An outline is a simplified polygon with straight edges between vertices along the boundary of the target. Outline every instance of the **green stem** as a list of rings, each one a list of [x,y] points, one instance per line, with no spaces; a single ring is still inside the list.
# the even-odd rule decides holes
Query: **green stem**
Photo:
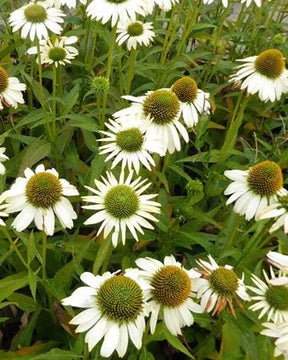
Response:
[[[132,48],[130,52],[129,61],[128,71],[127,75],[126,86],[126,94],[130,95],[131,85],[134,75],[133,72],[135,64],[137,52],[136,49]]]
[[[45,232],[46,231],[42,231],[41,236],[42,234],[42,278],[44,282],[47,278],[46,269],[46,264],[47,246],[47,236]]]
[[[172,29],[173,28],[174,18],[176,10],[176,6],[174,6],[172,10],[170,18],[169,25],[165,33],[165,37],[161,54],[160,63],[161,64],[163,65],[165,61],[166,54],[168,50],[167,49],[168,40],[169,40]],[[183,1],[181,4],[181,6],[183,2],[184,3]],[[178,14],[177,15],[178,17]]]
[[[57,86],[57,71],[55,66],[53,66],[53,88],[52,105],[52,120],[53,118],[52,127],[52,132],[54,141],[55,143],[56,137],[56,104]]]
[[[122,47],[120,46],[117,47],[118,53],[118,64],[119,82],[119,88],[120,96],[122,97],[123,93],[124,95],[123,84],[123,80],[122,63]]]

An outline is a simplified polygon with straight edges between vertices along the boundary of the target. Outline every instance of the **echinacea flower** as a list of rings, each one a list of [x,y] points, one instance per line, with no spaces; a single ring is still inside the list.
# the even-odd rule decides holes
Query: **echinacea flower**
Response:
[[[285,255],[277,252],[271,251],[269,251],[266,255],[266,256],[271,264],[281,270],[285,273],[288,273],[288,255]]]
[[[116,349],[119,357],[123,357],[127,350],[128,344],[130,339],[137,349],[141,349],[143,333],[146,327],[145,318],[149,313],[146,301],[149,285],[139,278],[137,269],[127,269],[124,274],[119,274],[107,272],[102,275],[95,276],[91,273],[87,272],[83,273],[80,278],[86,285],[75,290],[72,295],[62,300],[62,304],[66,306],[72,306],[86,309],[74,317],[69,323],[77,325],[76,332],[81,333],[87,331],[85,341],[88,345],[89,352],[104,338],[100,352],[101,356],[109,358]]]
[[[127,21],[136,21],[136,15],[139,14],[144,16],[145,14],[142,7],[142,0],[94,0],[87,6],[87,15],[103,24],[107,23],[111,18],[111,24],[113,28],[118,21],[124,23]]]
[[[194,321],[193,313],[202,313],[203,311],[200,305],[193,301],[193,294],[191,290],[193,282],[201,275],[192,269],[188,271],[172,256],[166,256],[163,263],[157,260],[150,258],[141,258],[136,260],[137,266],[142,270],[141,275],[151,286],[148,296],[151,309],[150,329],[153,335],[159,315],[162,314],[165,324],[171,333],[176,336],[181,334],[181,328],[185,326],[191,326]]]
[[[284,233],[287,234],[288,232],[288,194],[284,194],[286,195],[278,196],[278,197],[276,202],[266,208],[260,215],[260,219],[276,218],[275,222],[269,230],[269,232],[273,232],[277,230],[281,227],[283,226],[284,228]]]
[[[255,219],[258,220],[263,211],[267,206],[277,202],[277,195],[284,195],[288,192],[283,187],[283,176],[279,165],[272,161],[264,161],[252,167],[248,170],[229,170],[225,171],[224,175],[233,181],[227,188],[224,193],[226,195],[230,195],[230,196],[226,203],[227,205],[235,202],[234,211],[240,215],[244,215],[247,220],[252,219],[255,215]]]
[[[161,10],[165,12],[170,11],[175,4],[179,3],[179,0],[151,0],[157,5],[158,5]]]
[[[274,338],[276,339],[275,344],[274,356],[277,357],[281,355],[283,355],[285,360],[288,360],[288,329],[287,322],[280,324],[266,322],[261,325],[267,328],[261,331],[262,336],[263,335]]]
[[[74,8],[75,8],[77,4],[77,0],[46,0],[47,4],[51,7],[54,7],[59,8],[66,5],[69,9]],[[85,5],[86,4],[86,0],[79,0],[81,3]]]
[[[4,165],[1,163],[7,160],[8,159],[9,159],[7,155],[6,155],[3,153],[7,150],[6,149],[5,147],[0,147],[0,175],[4,175],[6,170]]]
[[[252,280],[256,287],[252,286],[246,286],[257,296],[251,296],[251,300],[256,302],[248,308],[254,311],[261,310],[261,311],[258,317],[260,320],[266,313],[268,322],[271,320],[276,323],[280,323],[285,321],[287,324],[288,318],[288,283],[286,278],[286,284],[278,284],[279,277],[276,276],[271,266],[270,268],[271,279],[269,279],[265,271],[263,270],[264,277],[266,282],[263,281],[259,278],[256,275],[252,274]]]
[[[247,94],[254,94],[258,93],[260,100],[267,102],[269,99],[272,103],[276,100],[280,100],[282,94],[288,92],[288,72],[285,67],[285,60],[282,53],[279,50],[273,49],[265,50],[257,56],[252,56],[244,59],[236,60],[244,63],[237,67],[236,73],[231,77],[230,81],[241,84],[241,90],[247,89]]]
[[[151,214],[158,214],[160,211],[160,203],[150,200],[157,196],[157,194],[142,194],[151,185],[146,179],[141,181],[141,176],[132,181],[133,171],[131,171],[126,179],[124,179],[124,172],[122,172],[118,181],[112,173],[107,172],[107,178],[101,177],[102,181],[95,179],[96,189],[86,186],[84,186],[95,195],[84,196],[83,200],[93,204],[82,207],[85,209],[96,210],[95,214],[88,218],[84,224],[87,225],[102,223],[97,233],[98,236],[104,229],[104,238],[107,238],[110,232],[114,229],[112,236],[112,243],[116,248],[120,232],[123,245],[126,243],[126,228],[128,228],[136,241],[138,241],[138,236],[136,230],[143,234],[143,228],[155,229],[147,220],[157,222],[158,220]]]
[[[106,157],[105,162],[113,158],[112,169],[120,162],[122,162],[122,170],[127,166],[130,171],[134,168],[137,174],[139,172],[141,163],[149,170],[151,170],[151,166],[155,166],[154,160],[148,152],[147,143],[145,132],[150,121],[140,121],[134,118],[133,122],[126,122],[121,123],[111,120],[105,124],[111,132],[105,131],[101,131],[106,137],[98,140],[107,143],[99,148],[101,154],[110,154]]]
[[[177,80],[171,87],[172,91],[176,94],[180,102],[181,106],[181,111],[184,122],[189,127],[195,126],[198,122],[199,115],[204,114],[209,114],[210,111],[209,94],[199,89],[194,79],[187,76]]]
[[[129,51],[133,48],[136,49],[138,44],[141,46],[143,45],[148,46],[152,42],[154,37],[155,37],[155,33],[152,31],[153,27],[151,22],[144,23],[140,21],[129,21],[125,23],[119,23],[116,31],[119,35],[117,36],[116,41],[120,46],[125,42],[127,42],[127,48]]]
[[[244,3],[246,3],[246,7],[250,6],[250,4],[251,4],[253,0],[241,0],[242,5]],[[254,3],[259,7],[261,7],[262,3],[262,0],[254,0]]]
[[[66,179],[59,179],[59,175],[55,169],[50,169],[46,170],[43,164],[36,166],[35,173],[27,167],[24,172],[25,177],[18,177],[13,185],[3,195],[7,204],[5,210],[8,214],[16,212],[19,212],[11,225],[19,232],[22,231],[28,227],[33,220],[38,230],[42,230],[48,235],[53,235],[55,228],[55,214],[63,228],[73,228],[73,221],[77,216],[71,204],[65,196],[75,196],[79,194],[75,186],[71,185]]]
[[[236,317],[233,301],[234,300],[240,309],[244,309],[238,298],[239,297],[245,301],[249,301],[250,298],[246,291],[246,288],[244,282],[244,273],[241,279],[239,279],[232,266],[228,265],[223,266],[219,266],[215,261],[211,255],[207,255],[210,263],[200,259],[197,260],[197,264],[202,268],[201,270],[195,269],[201,273],[202,277],[195,280],[192,285],[192,290],[197,292],[197,298],[202,298],[200,303],[202,307],[206,312],[211,312],[213,309],[212,316],[220,314],[225,308],[227,304],[228,304],[233,316]]]
[[[206,4],[210,4],[214,2],[214,0],[203,0],[203,3]],[[228,5],[228,0],[222,0],[222,3],[224,7],[227,7]],[[252,0],[247,0],[250,1]]]
[[[42,64],[47,64],[51,65],[52,63],[56,68],[60,65],[65,66],[63,65],[70,64],[73,59],[78,55],[78,50],[74,47],[69,45],[76,43],[78,39],[76,36],[72,36],[68,37],[58,37],[53,41],[52,39],[40,40],[40,56]],[[26,52],[29,54],[37,54],[37,46],[31,48]],[[38,62],[38,56],[36,61]]]
[[[59,24],[65,21],[61,18],[65,16],[65,15],[60,9],[49,7],[45,1],[41,1],[35,2],[32,1],[27,4],[16,10],[10,15],[9,22],[12,27],[13,32],[15,32],[22,28],[21,32],[21,36],[24,40],[29,36],[32,42],[36,36],[39,40],[48,38],[48,29],[55,34],[60,34],[62,30],[61,26]]]
[[[3,104],[6,106],[10,106],[14,108],[18,108],[18,104],[24,104],[24,99],[22,94],[23,93],[21,92],[26,90],[26,86],[24,83],[20,83],[20,81],[15,77],[9,77],[9,76],[7,72],[4,68],[0,66],[0,110],[4,109],[3,108]]]
[[[114,113],[114,117],[121,121],[126,122],[129,118],[138,117],[142,118],[144,120],[148,118],[151,122],[146,131],[147,143],[150,149],[157,148],[160,142],[163,151],[162,156],[164,156],[166,152],[173,153],[176,149],[178,152],[181,148],[180,138],[178,132],[181,134],[185,142],[189,142],[189,136],[187,131],[179,120],[181,113],[181,107],[180,102],[176,94],[169,89],[161,89],[147,92],[145,96],[136,97],[132,96],[123,96],[123,98],[133,102],[131,106]],[[159,150],[154,151],[159,153]]]

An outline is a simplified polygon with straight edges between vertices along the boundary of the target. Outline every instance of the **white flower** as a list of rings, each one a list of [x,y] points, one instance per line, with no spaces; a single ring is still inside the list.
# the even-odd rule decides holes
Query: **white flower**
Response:
[[[3,153],[7,150],[6,149],[5,147],[0,147],[0,175],[4,175],[6,170],[3,164],[1,163],[7,160],[8,159],[10,158]]]
[[[69,9],[74,8],[76,7],[77,1],[75,0],[46,0],[46,1],[49,6],[50,7],[54,7],[59,8],[66,5]],[[86,1],[81,0],[79,1],[83,4],[86,4]]]
[[[220,314],[224,309],[228,303],[230,309],[234,317],[236,317],[235,310],[233,304],[233,299],[242,310],[243,308],[237,297],[238,296],[245,301],[249,301],[250,299],[249,295],[247,294],[244,282],[244,273],[240,280],[234,271],[232,266],[228,265],[223,266],[219,266],[212,257],[211,255],[208,255],[209,263],[201,259],[197,260],[198,265],[204,270],[197,270],[202,274],[202,278],[197,279],[193,282],[192,290],[197,292],[197,298],[201,298],[201,307],[207,312],[213,311],[212,316]]]
[[[225,171],[224,175],[233,181],[227,188],[224,193],[226,195],[230,195],[230,196],[226,203],[227,205],[231,203],[235,202],[234,211],[240,215],[244,215],[247,220],[252,219],[255,215],[255,219],[258,220],[263,211],[267,206],[276,202],[277,200],[277,195],[283,195],[288,192],[283,187],[283,178],[281,169],[275,162],[269,161],[264,161],[252,167],[248,170],[231,170]]]
[[[176,336],[181,334],[181,328],[185,326],[191,326],[194,321],[193,312],[198,313],[204,312],[200,305],[196,303],[192,300],[193,294],[191,291],[192,283],[201,275],[192,269],[188,271],[178,262],[175,260],[174,256],[166,256],[163,263],[157,260],[150,258],[141,258],[136,260],[137,266],[142,269],[141,275],[151,286],[148,297],[150,299],[149,304],[151,308],[151,316],[150,325],[151,333],[154,333],[157,321],[159,316],[159,312],[163,313],[163,319],[167,327],[172,334]]]
[[[206,4],[210,4],[214,2],[214,0],[203,0],[203,3]],[[227,7],[228,5],[228,0],[222,0],[222,3],[224,7]],[[247,0],[250,1],[252,0]],[[255,0],[257,1],[259,0]]]
[[[123,275],[107,272],[102,275],[95,276],[91,273],[87,272],[83,273],[80,278],[87,286],[80,287],[73,292],[71,296],[62,300],[63,305],[68,306],[73,306],[86,309],[73,318],[69,323],[77,325],[76,332],[80,333],[88,331],[85,337],[85,341],[88,345],[89,352],[104,338],[100,352],[101,356],[106,357],[110,357],[115,349],[120,357],[123,357],[127,350],[129,338],[137,349],[141,349],[143,333],[146,327],[145,318],[148,314],[148,310],[146,300],[149,287],[143,280],[138,278],[139,272],[135,269],[127,269]]]
[[[156,222],[159,221],[150,213],[160,213],[160,204],[155,201],[150,201],[158,195],[156,194],[143,195],[143,192],[151,185],[146,179],[141,181],[141,176],[132,182],[133,171],[131,171],[125,181],[124,174],[122,171],[118,182],[112,173],[107,172],[107,178],[101,177],[103,181],[95,180],[96,189],[86,186],[84,186],[96,195],[84,196],[82,200],[93,203],[93,205],[82,206],[86,209],[96,210],[96,213],[86,220],[84,224],[87,225],[102,223],[98,231],[97,236],[104,228],[104,238],[108,238],[107,237],[113,228],[112,243],[116,248],[118,241],[120,231],[122,235],[122,243],[125,244],[126,238],[126,227],[128,228],[136,241],[138,241],[136,230],[143,234],[142,227],[149,229],[155,229],[146,219]]]
[[[262,329],[261,334],[277,339],[275,342],[275,347],[274,356],[277,357],[281,355],[283,355],[285,360],[288,360],[288,329],[287,322],[281,323],[283,324],[278,324],[270,323],[266,322],[261,325],[267,328],[263,330]]]
[[[67,200],[65,196],[72,196],[79,195],[77,189],[66,180],[57,178],[60,177],[55,169],[46,170],[43,164],[36,166],[35,173],[27,167],[24,172],[25,177],[18,177],[10,189],[3,194],[7,203],[5,211],[8,213],[20,212],[13,221],[12,225],[18,232],[22,231],[28,227],[33,220],[36,226],[40,230],[44,230],[47,235],[53,235],[55,226],[55,213],[63,228],[73,228],[73,221],[77,216],[72,207],[71,203]]]
[[[3,108],[3,104],[7,106],[12,106],[10,107],[17,108],[19,103],[24,105],[24,101],[23,97],[22,92],[26,90],[26,86],[24,83],[20,83],[18,79],[15,77],[10,77],[4,68],[0,66],[0,110],[4,109]]]
[[[166,152],[173,153],[176,149],[178,152],[181,148],[181,145],[179,135],[177,131],[179,131],[186,143],[189,141],[188,133],[184,126],[180,123],[179,119],[181,114],[180,108],[180,103],[175,93],[168,89],[161,89],[147,92],[145,96],[138,97],[130,96],[124,96],[122,97],[133,102],[133,104],[129,107],[116,112],[113,116],[121,121],[126,122],[129,118],[138,117],[142,118],[144,120],[148,118],[152,121],[146,130],[147,144],[151,149],[155,148],[155,152],[160,153],[158,146],[160,142],[163,152],[160,156],[164,156]]]
[[[155,166],[154,160],[148,152],[149,149],[146,144],[147,142],[145,134],[146,129],[150,121],[140,121],[136,119],[132,122],[121,123],[111,120],[105,124],[111,132],[101,131],[106,137],[98,140],[107,143],[99,148],[101,154],[110,154],[106,157],[105,162],[113,158],[112,169],[121,161],[123,170],[127,165],[130,171],[134,168],[137,174],[140,171],[140,162],[149,170],[151,170],[151,165]]]
[[[285,67],[285,60],[282,53],[278,50],[274,49],[270,49],[262,52],[258,56],[254,56],[239,60],[244,63],[237,67],[237,73],[231,77],[230,81],[237,83],[241,83],[241,90],[246,89],[249,94],[254,94],[258,93],[260,100],[266,102],[269,100],[272,102],[276,100],[280,100],[282,94],[288,92],[288,72]]]
[[[46,2],[42,1],[34,2],[32,1],[27,4],[16,10],[10,15],[9,22],[12,27],[13,32],[17,32],[22,27],[21,36],[24,39],[28,38],[28,33],[32,42],[36,36],[39,40],[48,38],[48,29],[55,34],[60,34],[62,30],[61,26],[58,24],[65,21],[61,18],[66,15],[59,9],[55,8],[50,8]]]
[[[242,5],[244,3],[246,3],[246,7],[250,6],[250,5],[252,2],[252,0],[241,0]],[[259,7],[261,6],[262,2],[262,0],[254,0],[255,4]]]
[[[161,10],[165,12],[170,11],[175,4],[180,2],[178,1],[180,0],[151,0],[157,5],[158,5]]]
[[[155,33],[150,29],[153,29],[152,22],[144,23],[140,21],[129,21],[125,23],[119,23],[116,30],[119,34],[116,40],[119,46],[120,45],[127,41],[127,47],[129,51],[133,48],[136,49],[138,43],[141,47],[143,45],[148,46],[152,42],[154,37],[155,37]]]
[[[3,202],[5,199],[5,193],[2,193],[0,196],[0,205],[1,203],[0,208],[0,226],[6,226],[5,222],[2,219],[2,217],[7,217],[9,216],[5,211],[5,210],[7,206],[6,204],[3,204]],[[2,211],[3,209],[4,211]]]
[[[144,16],[145,14],[142,7],[142,0],[94,0],[87,6],[87,15],[94,19],[98,21],[100,20],[102,24],[107,23],[111,18],[111,24],[113,28],[118,21],[122,23],[129,21],[136,21],[136,15],[139,14]]]
[[[286,195],[278,196],[278,200],[274,203],[266,208],[260,215],[260,219],[277,218],[277,219],[270,229],[269,232],[273,232],[277,230],[281,227],[283,226],[284,228],[284,233],[287,234],[288,232],[288,194],[284,194]]]
[[[40,56],[42,64],[53,64],[56,68],[60,65],[66,66],[66,64],[70,64],[73,59],[78,55],[78,50],[74,47],[69,45],[76,43],[78,39],[75,35],[70,37],[57,37],[56,40],[48,39],[40,41]],[[27,54],[37,54],[37,47],[35,46],[27,50]],[[38,62],[38,56],[36,61]]]
[[[269,251],[266,255],[270,263],[281,270],[286,273],[288,273],[288,255],[286,255],[271,251]]]
[[[286,280],[286,284],[279,284],[279,280],[281,281],[282,277],[277,277],[273,270],[271,266],[270,269],[271,279],[269,279],[265,271],[263,270],[264,278],[265,276],[266,283],[259,279],[256,275],[252,274],[252,280],[256,287],[251,286],[247,286],[250,290],[256,294],[256,296],[252,296],[251,299],[252,301],[256,301],[250,308],[251,310],[256,311],[262,309],[258,317],[260,320],[266,313],[268,322],[271,320],[276,323],[287,322],[288,320],[288,294],[287,277]]]
[[[181,106],[181,111],[185,124],[189,127],[195,126],[198,122],[198,114],[209,114],[210,110],[210,104],[208,100],[210,95],[207,93],[199,89],[194,79],[188,76],[177,80],[171,87],[172,91],[176,94],[180,102]]]

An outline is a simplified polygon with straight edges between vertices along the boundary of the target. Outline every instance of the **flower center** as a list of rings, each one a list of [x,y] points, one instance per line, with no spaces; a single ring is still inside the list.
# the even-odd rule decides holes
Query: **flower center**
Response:
[[[135,23],[130,24],[127,29],[128,34],[131,36],[139,36],[143,34],[144,30],[143,25],[140,23],[139,22],[135,22]]]
[[[42,172],[34,175],[29,180],[26,186],[26,196],[29,203],[33,206],[37,208],[49,208],[55,205],[59,200],[61,196],[62,190],[62,186],[58,178],[54,175],[46,172]]]
[[[120,219],[128,218],[132,216],[136,213],[139,208],[139,199],[137,195],[134,190],[130,187],[126,185],[116,185],[109,190],[106,195],[104,199],[104,203],[106,211],[115,218]]]
[[[160,89],[153,92],[148,95],[147,96],[143,104],[143,108],[145,116],[150,116],[156,124],[160,125],[164,125],[169,123],[173,121],[178,114],[180,109],[180,104],[176,94],[169,90],[164,90]]]
[[[278,164],[274,162],[270,161],[264,161],[254,166],[250,169],[247,181],[248,181],[248,185],[251,191],[258,195],[263,196],[273,196],[282,188],[283,184],[283,179],[282,172]]]
[[[33,23],[43,23],[47,18],[47,14],[46,9],[42,6],[38,4],[31,4],[24,10],[24,14],[26,18],[27,21]]]
[[[239,280],[237,276],[233,270],[231,269],[227,269],[224,267],[220,267],[215,270],[212,271],[209,277],[209,282],[212,289],[214,291],[220,296],[227,298],[232,298],[234,297],[239,285]]]
[[[0,93],[1,93],[7,88],[8,84],[8,78],[9,80],[8,74],[4,68],[0,66]]]
[[[156,272],[152,279],[151,284],[153,288],[152,292],[153,296],[157,302],[164,306],[171,307],[176,307],[182,304],[188,297],[190,293],[191,289],[191,281],[188,275],[185,271],[180,268],[176,266],[169,265],[163,267]]]
[[[255,66],[257,71],[263,75],[271,79],[275,79],[279,77],[283,72],[285,68],[285,61],[282,53],[278,50],[274,49],[270,49],[263,52],[258,55],[255,62]]]
[[[50,49],[48,53],[49,58],[54,62],[60,61],[66,58],[66,52],[64,48],[58,47],[54,47]]]
[[[288,209],[288,195],[283,195],[285,196],[280,196],[279,195],[278,200],[282,207],[286,209],[287,211]]]
[[[96,301],[99,307],[102,314],[106,316],[111,320],[120,323],[124,321],[132,321],[136,319],[141,312],[143,307],[143,294],[141,289],[139,285],[133,280],[127,277],[119,275],[120,276],[115,276],[105,281],[101,286],[96,296]]]
[[[96,94],[102,94],[108,91],[109,89],[109,81],[106,77],[98,76],[96,77],[94,77],[91,84],[91,87],[95,90]]]
[[[123,150],[127,152],[136,152],[141,150],[144,140],[143,134],[141,132],[138,128],[132,128],[130,129],[121,131],[117,133],[116,138],[116,144]]]
[[[126,0],[107,0],[108,2],[116,4],[119,4],[128,1]]]
[[[266,291],[265,296],[266,300],[270,306],[277,310],[288,311],[288,289],[287,287],[282,285],[277,286],[270,285]]]
[[[173,83],[172,89],[175,93],[180,101],[185,103],[188,102],[188,103],[192,102],[197,99],[198,88],[196,83],[195,80],[190,77],[187,76],[177,80],[174,84]]]

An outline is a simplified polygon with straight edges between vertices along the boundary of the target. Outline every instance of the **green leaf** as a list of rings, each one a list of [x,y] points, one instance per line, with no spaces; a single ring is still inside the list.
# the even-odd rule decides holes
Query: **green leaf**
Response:
[[[8,300],[14,302],[17,307],[24,311],[33,312],[38,310],[41,309],[41,306],[35,301],[30,297],[20,293],[14,293],[8,297]]]
[[[44,354],[39,355],[32,358],[30,359],[33,360],[74,360],[79,358],[80,359],[83,357],[70,351],[63,350],[59,349],[53,349],[48,352]]]
[[[8,297],[15,291],[26,286],[28,281],[26,272],[20,272],[20,273],[8,276],[3,279],[0,280],[0,301],[1,301]]]
[[[183,345],[179,339],[173,335],[167,330],[165,328],[164,332],[165,331],[166,338],[167,340],[173,347],[189,357],[190,359],[194,359],[193,355],[189,352],[187,348]]]

